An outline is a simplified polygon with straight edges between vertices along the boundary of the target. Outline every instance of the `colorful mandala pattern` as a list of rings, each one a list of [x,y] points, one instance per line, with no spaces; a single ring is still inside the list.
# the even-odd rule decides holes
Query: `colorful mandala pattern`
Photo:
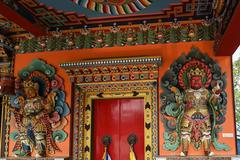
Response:
[[[121,15],[134,13],[139,11],[147,7],[152,4],[151,0],[72,0],[72,1],[85,8],[102,13],[104,13],[114,15]]]

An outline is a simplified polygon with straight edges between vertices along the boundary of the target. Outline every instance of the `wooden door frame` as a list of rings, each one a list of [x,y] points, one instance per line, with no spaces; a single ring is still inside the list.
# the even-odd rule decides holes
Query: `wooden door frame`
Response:
[[[144,145],[144,155],[146,160],[153,160],[156,155],[158,155],[158,132],[159,128],[158,121],[159,121],[158,114],[158,102],[159,96],[158,92],[159,80],[159,68],[161,64],[161,57],[133,57],[129,58],[101,59],[79,61],[75,62],[67,62],[60,65],[67,73],[72,83],[73,92],[72,122],[72,148],[72,159],[91,160],[91,142],[92,116],[91,118],[92,102],[93,99],[110,98],[137,98],[139,97],[144,98],[145,103],[144,116],[144,132],[145,136]]]
[[[73,141],[78,143],[73,148],[74,153],[73,158],[79,159],[88,160],[92,159],[92,131],[93,127],[92,120],[92,112],[93,100],[98,99],[104,99],[127,98],[143,98],[145,106],[144,109],[144,153],[144,159],[151,160],[153,159],[153,156],[158,154],[158,112],[157,97],[157,93],[156,80],[150,81],[128,82],[95,83],[91,84],[78,84],[75,90],[75,95],[79,97],[77,104],[75,102],[74,109],[74,117],[78,117],[78,119],[74,119],[74,134]],[[96,90],[96,86],[102,89]]]

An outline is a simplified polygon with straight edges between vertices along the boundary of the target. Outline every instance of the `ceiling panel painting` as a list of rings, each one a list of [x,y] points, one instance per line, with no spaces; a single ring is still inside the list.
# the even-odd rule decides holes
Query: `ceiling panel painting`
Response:
[[[85,28],[86,26],[89,28],[95,28],[101,26],[114,26],[112,25],[122,26],[131,24],[156,23],[160,23],[180,21],[187,21],[209,19],[213,18],[215,8],[214,7],[217,1],[223,9],[225,5],[224,1],[204,0],[16,0],[5,0],[9,3],[3,2],[1,3],[5,3],[23,17],[33,24],[37,24],[49,31],[60,29],[59,30]],[[1,19],[1,32],[6,32],[12,23],[6,21],[2,22],[3,18]],[[233,0],[229,0],[226,4],[230,4]]]
[[[212,6],[213,0],[50,0],[36,0],[40,3],[42,3],[47,6],[52,7],[58,10],[61,10],[65,12],[75,12],[78,14],[84,14],[87,18],[100,17],[111,16],[124,15],[139,14],[150,14],[157,13],[161,15],[166,15],[166,14],[174,16],[179,14],[179,17],[182,17],[181,13],[185,13],[194,12],[193,18],[197,18],[200,16],[210,16],[212,12]]]
[[[31,16],[36,17],[34,18],[46,25],[50,29],[58,28],[75,27],[84,27],[86,24],[89,27],[96,27],[100,24],[107,26],[117,23],[117,25],[127,25],[129,22],[137,24],[147,21],[148,23],[167,22],[173,22],[176,17],[178,21],[193,20],[199,20],[207,18],[205,17],[211,18],[212,12],[212,6],[213,0],[18,0],[19,7],[20,7],[29,12]]]
[[[75,12],[78,14],[82,14],[86,16],[87,18],[102,17],[111,16],[124,15],[128,15],[133,13],[136,14],[146,14],[155,13],[170,7],[171,4],[180,4],[180,0],[37,0],[37,2],[44,4],[47,6],[50,6],[58,10],[61,10],[65,12]]]
[[[87,8],[91,10],[96,11],[101,13],[105,13],[113,15],[121,15],[134,13],[142,10],[151,5],[153,3],[149,0],[74,0],[74,2],[81,5],[82,7]]]

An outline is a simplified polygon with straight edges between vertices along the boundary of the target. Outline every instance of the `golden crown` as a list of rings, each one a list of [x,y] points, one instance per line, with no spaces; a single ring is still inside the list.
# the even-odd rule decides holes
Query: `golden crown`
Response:
[[[199,76],[204,77],[206,74],[204,70],[203,69],[195,68],[196,69],[191,69],[188,73],[188,77],[190,78],[195,76]]]
[[[23,87],[26,88],[30,88],[39,89],[39,84],[35,82],[33,82],[30,80],[26,81],[23,82]]]

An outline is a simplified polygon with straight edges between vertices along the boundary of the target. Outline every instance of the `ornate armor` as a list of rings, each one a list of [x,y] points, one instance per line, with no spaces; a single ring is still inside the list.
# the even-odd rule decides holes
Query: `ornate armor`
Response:
[[[162,86],[165,92],[161,94],[161,101],[162,105],[161,107],[162,119],[165,128],[164,137],[164,144],[163,146],[165,150],[171,150],[175,151],[181,144],[182,148],[181,156],[187,156],[190,143],[193,143],[194,147],[199,150],[202,145],[204,152],[207,156],[213,155],[210,149],[210,143],[218,150],[229,150],[230,148],[226,145],[218,142],[218,137],[217,135],[221,124],[224,123],[226,111],[226,93],[224,92],[225,86],[225,75],[221,73],[220,67],[211,59],[205,55],[202,55],[197,49],[193,48],[189,56],[183,55],[173,63],[162,79]]]
[[[195,146],[195,148],[199,149],[201,142],[205,143],[204,149],[206,153],[210,150],[209,146],[210,146],[208,141],[210,140],[211,136],[211,126],[209,113],[207,104],[209,97],[209,92],[207,89],[203,88],[196,90],[190,88],[185,91],[185,99],[186,105],[184,110],[184,114],[181,123],[181,136],[183,144],[183,152],[186,156],[187,155],[188,149],[188,144],[192,141],[194,142]]]
[[[31,156],[32,152],[35,151],[35,157],[46,157],[50,154],[55,153],[55,151],[60,151],[55,142],[63,142],[67,138],[67,134],[63,129],[67,124],[67,120],[65,117],[70,113],[68,106],[65,102],[65,94],[63,91],[64,88],[63,81],[59,76],[55,74],[55,69],[51,66],[40,60],[35,59],[28,67],[22,69],[19,73],[19,79],[17,79],[15,87],[16,87],[16,96],[11,97],[11,103],[12,107],[11,110],[13,111],[18,131],[14,131],[10,134],[10,138],[16,142],[12,152],[17,156]]]
[[[35,149],[36,155],[36,157],[39,157],[46,156],[46,149],[48,149],[52,151],[57,150],[58,150],[58,148],[53,140],[51,136],[52,133],[50,121],[47,110],[45,108],[44,100],[38,94],[39,85],[38,84],[31,81],[25,81],[23,85],[26,96],[26,100],[22,102],[20,110],[15,110],[14,112],[17,122],[19,128],[20,136],[14,148],[15,154],[21,156],[23,156],[30,155],[33,149]],[[18,98],[22,99],[22,97]]]

